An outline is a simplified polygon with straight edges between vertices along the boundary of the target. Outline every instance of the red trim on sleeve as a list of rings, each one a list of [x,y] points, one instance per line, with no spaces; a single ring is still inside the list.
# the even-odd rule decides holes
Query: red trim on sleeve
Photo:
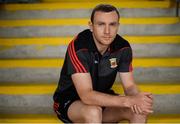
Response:
[[[74,62],[78,62],[77,63],[81,68],[81,72],[82,72],[86,73],[87,71],[80,61],[79,60],[76,54],[74,46],[74,41],[72,41],[72,48],[73,54],[75,58],[76,61]]]
[[[54,103],[53,107],[55,111],[58,111],[59,107],[59,103],[54,102]]]
[[[70,44],[68,48],[68,53],[69,55],[74,68],[75,68],[76,72],[80,72],[78,68],[79,68],[78,64],[77,66],[74,59],[72,55],[72,52],[70,47],[72,46]]]
[[[76,71],[77,72],[81,72],[86,73],[87,71],[80,61],[79,60],[76,53],[74,46],[74,41],[76,38],[69,44],[68,51],[69,55],[72,63]]]

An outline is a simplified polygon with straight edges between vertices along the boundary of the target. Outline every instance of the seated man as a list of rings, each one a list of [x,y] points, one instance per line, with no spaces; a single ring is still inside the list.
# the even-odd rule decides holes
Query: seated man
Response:
[[[91,18],[91,22],[89,24],[90,29],[85,30],[79,33],[72,41],[68,46],[64,63],[61,73],[60,77],[59,84],[54,94],[54,109],[58,116],[60,120],[67,123],[74,122],[96,123],[107,122],[118,122],[125,119],[132,123],[137,122],[146,123],[147,115],[153,112],[152,107],[153,98],[151,93],[143,93],[139,91],[134,81],[132,71],[132,50],[129,43],[127,41],[117,34],[119,26],[119,19],[120,15],[116,8],[111,5],[101,4],[96,6],[92,12]],[[117,94],[111,89],[116,77],[117,73],[120,76],[125,93],[125,95],[121,95]]]

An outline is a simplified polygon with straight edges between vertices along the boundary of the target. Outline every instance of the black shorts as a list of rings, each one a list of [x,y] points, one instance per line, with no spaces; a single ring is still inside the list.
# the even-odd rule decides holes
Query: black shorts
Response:
[[[69,106],[75,101],[80,99],[78,95],[72,91],[70,92],[68,92],[60,96],[60,98],[61,98],[59,102],[54,102],[54,110],[56,113],[58,118],[65,123],[72,123],[72,121],[68,118],[68,114],[67,114]]]
[[[60,102],[54,102],[54,110],[56,113],[58,118],[65,123],[72,123],[72,122],[69,118],[67,113],[68,111],[69,106],[75,101],[80,99],[78,95],[76,94],[78,93],[71,93],[73,92],[69,93],[71,92],[67,93],[61,96],[60,98],[61,98]],[[106,93],[114,95],[118,95],[112,90],[110,90],[107,92]],[[102,107],[104,111],[105,108],[106,107]]]

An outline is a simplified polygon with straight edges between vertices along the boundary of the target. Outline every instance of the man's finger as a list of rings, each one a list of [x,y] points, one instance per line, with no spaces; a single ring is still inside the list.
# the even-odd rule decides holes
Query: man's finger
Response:
[[[150,97],[149,98],[153,99],[153,95],[151,94],[146,96]]]
[[[131,111],[132,110],[134,114],[135,112],[134,107],[132,105],[131,107]]]
[[[136,114],[140,114],[138,108],[138,106],[136,105],[134,105],[135,112]]]
[[[145,112],[149,114],[152,114],[153,112],[153,110],[146,110]]]
[[[150,95],[152,95],[152,93],[145,92],[141,93],[147,96]]]
[[[139,106],[136,106],[139,112],[139,114],[142,114],[143,112]]]

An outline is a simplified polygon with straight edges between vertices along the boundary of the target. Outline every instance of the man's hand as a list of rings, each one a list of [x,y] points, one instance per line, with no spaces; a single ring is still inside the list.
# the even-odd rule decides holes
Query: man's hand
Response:
[[[134,96],[129,96],[130,103],[130,107],[133,112],[137,114],[147,114],[145,115],[153,113],[153,105],[152,107],[153,103],[153,95],[149,93],[140,93]]]

